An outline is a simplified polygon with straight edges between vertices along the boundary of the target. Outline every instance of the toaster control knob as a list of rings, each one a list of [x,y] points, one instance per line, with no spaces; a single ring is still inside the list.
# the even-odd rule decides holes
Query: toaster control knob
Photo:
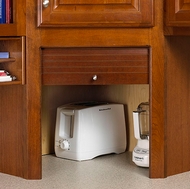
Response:
[[[69,148],[69,142],[66,140],[62,140],[64,141],[60,141],[60,148],[64,150],[68,150]]]

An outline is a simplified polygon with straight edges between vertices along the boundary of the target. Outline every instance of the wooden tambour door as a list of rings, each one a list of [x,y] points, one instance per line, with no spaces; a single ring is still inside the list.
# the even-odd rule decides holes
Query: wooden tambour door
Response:
[[[153,0],[38,0],[38,26],[43,27],[153,27]]]
[[[190,0],[166,0],[166,24],[167,26],[186,27],[190,27]]]
[[[95,48],[89,47],[91,48],[42,48],[42,81],[43,85],[98,85],[121,84],[149,84],[149,72],[150,56],[149,47],[129,47],[99,48]]]

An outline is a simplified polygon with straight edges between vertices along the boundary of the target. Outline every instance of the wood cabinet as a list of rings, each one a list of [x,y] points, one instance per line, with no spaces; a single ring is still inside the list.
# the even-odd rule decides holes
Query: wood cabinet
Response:
[[[152,27],[154,22],[153,15],[154,17],[153,8],[153,0],[106,0],[108,1],[100,0],[79,0],[81,1],[73,0],[62,0],[58,1],[54,0],[38,0],[38,26],[43,27]]]
[[[42,84],[45,85],[101,85],[126,84],[149,84],[149,73],[150,55],[148,47],[135,48],[127,47],[103,48],[84,48],[46,48],[42,49]]]
[[[1,150],[0,159],[0,172],[21,177],[27,178],[28,163],[27,162],[28,155],[27,154],[27,139],[26,128],[27,130],[26,122],[26,118],[27,114],[26,109],[26,105],[24,87],[23,85],[0,85],[0,131],[1,129],[0,136],[0,152]]]
[[[73,82],[73,77],[80,78],[82,74],[84,78],[77,83],[91,84],[89,82],[96,82],[100,85],[115,82],[115,78],[119,76],[119,80],[114,84],[121,83],[128,84],[137,79],[134,83],[149,83],[150,111],[150,170],[149,174],[150,178],[163,178],[175,174],[190,170],[189,155],[188,149],[189,145],[189,112],[189,77],[188,73],[189,67],[189,41],[179,39],[176,45],[175,38],[167,43],[163,33],[164,8],[163,1],[144,0],[106,1],[97,0],[91,1],[84,0],[78,1],[73,0],[67,1],[61,1],[50,0],[47,8],[42,7],[42,0],[32,1],[18,0],[14,2],[14,24],[0,24],[0,34],[3,38],[0,42],[0,49],[13,48],[10,44],[17,45],[17,37],[20,45],[17,46],[18,52],[13,57],[16,59],[20,57],[24,49],[21,44],[25,40],[22,36],[26,36],[26,81],[24,85],[7,85],[0,86],[0,160],[0,171],[4,173],[10,174],[30,179],[40,179],[42,175],[41,148],[41,111],[42,85],[62,84],[76,84],[76,79]],[[96,63],[96,73],[98,80],[92,80],[91,67],[85,67],[81,75],[76,73],[82,69],[71,63],[72,69],[64,65],[67,64],[61,59],[61,74],[56,73],[56,77],[52,73],[52,69],[57,73],[56,62],[47,58],[49,52],[55,55],[54,49],[61,49],[61,54],[70,48],[74,48],[78,51],[87,47],[105,50],[109,47],[118,50],[118,46],[134,48],[146,47],[142,54],[143,62],[142,67],[135,67],[125,68],[122,63],[118,60],[118,68],[114,70],[108,66],[107,62]],[[17,60],[14,62],[1,62],[0,64],[8,67],[10,63],[18,66],[18,70],[24,69]],[[176,1],[180,7],[184,4],[182,13],[188,10],[189,1]],[[179,33],[178,27],[169,26],[168,34]],[[74,76],[71,78],[67,75],[66,81],[62,76],[67,72],[71,72]],[[18,71],[19,82],[23,83],[21,71]],[[175,86],[180,76],[183,85],[179,84]],[[130,80],[126,77],[121,76],[123,71],[125,76],[130,75]],[[151,27],[153,24],[153,16],[155,19],[155,27]],[[185,49],[178,48],[186,43]],[[178,162],[184,165],[176,168]],[[13,38],[9,41],[3,37],[8,37]],[[166,2],[174,6],[171,0]],[[38,24],[35,22],[38,13]],[[173,67],[173,63],[180,66]],[[175,115],[171,114],[175,108]],[[134,71],[139,70],[138,74],[132,71]],[[179,102],[184,102],[182,107]],[[58,56],[52,56],[56,60]],[[110,78],[104,78],[107,74]],[[154,16],[153,6],[155,10],[155,17]],[[182,66],[185,60],[185,67]],[[184,114],[180,113],[182,109]],[[135,59],[136,55],[131,58]],[[184,51],[186,56],[182,54]],[[91,62],[90,66],[94,66]],[[138,78],[143,78],[142,81]],[[176,153],[180,150],[179,154]]]
[[[165,33],[167,35],[190,35],[190,1],[188,0],[187,1],[181,0],[166,0],[165,6],[166,12],[166,17],[165,22],[166,26]]]
[[[0,147],[0,172],[4,173],[18,176],[26,178],[31,178],[28,170],[31,169],[33,173],[36,170],[32,169],[33,164],[29,169],[30,163],[30,156],[28,150],[28,142],[27,113],[26,109],[27,109],[26,85],[25,74],[26,66],[25,62],[26,48],[25,49],[26,43],[26,0],[18,0],[13,2],[13,23],[7,24],[0,24],[0,51],[8,51],[10,54],[10,58],[6,59],[0,59],[0,69],[5,69],[11,74],[16,76],[17,80],[10,82],[6,82],[0,83]]]
[[[82,3],[74,6],[77,1],[64,1],[74,3],[71,5],[65,6],[63,1],[50,1],[51,5],[46,9],[41,7],[42,1],[25,1],[17,0],[15,5],[20,6],[20,11],[25,13],[14,23],[21,25],[26,21],[27,25],[25,33],[26,37],[26,85],[0,86],[0,98],[2,99],[0,109],[1,116],[0,148],[3,153],[0,157],[0,171],[9,174],[15,175],[29,179],[39,179],[42,177],[41,146],[41,112],[42,82],[46,85],[49,81],[43,80],[42,71],[42,61],[41,60],[43,49],[54,48],[95,47],[93,48],[104,47],[115,48],[116,46],[129,47],[152,47],[152,52],[147,54],[148,51],[145,52],[146,61],[145,62],[143,82],[147,82],[149,76],[150,94],[151,123],[151,131],[150,142],[151,146],[150,171],[150,177],[155,178],[166,177],[165,173],[164,154],[165,139],[164,130],[164,85],[163,36],[161,32],[162,14],[162,1],[144,0],[119,1],[114,5],[114,1],[104,4],[105,1],[96,1],[95,6],[87,5],[92,1],[78,1]],[[153,7],[155,7],[157,15],[156,20],[158,27],[146,28],[153,25]],[[38,19],[42,18],[41,22],[37,24],[51,27],[37,28],[36,16],[38,10]],[[21,34],[16,25],[14,33],[17,36]],[[42,8],[46,15],[41,15]],[[58,24],[57,22],[60,18],[64,18]],[[13,114],[15,107],[17,107],[17,112]],[[24,8],[22,3],[26,3],[26,9]],[[150,62],[154,63],[148,68]],[[118,83],[123,82],[122,77]],[[6,35],[5,30],[1,35]],[[114,70],[109,70],[112,75]],[[136,82],[141,82],[138,77]],[[63,16],[66,11],[66,18]],[[85,22],[80,21],[86,18]],[[68,25],[75,28],[68,28]],[[93,16],[88,16],[90,12]],[[61,83],[66,82],[61,79]],[[9,121],[5,120],[8,116]],[[107,66],[102,69],[108,69]],[[100,80],[102,85],[104,81]],[[52,2],[58,3],[53,5]],[[50,20],[46,20],[49,16]],[[73,6],[76,11],[73,11]],[[51,10],[56,11],[51,13]],[[124,81],[130,83],[131,81]]]
[[[26,2],[23,0],[13,1],[13,23],[7,24],[0,24],[0,51],[5,51],[9,52],[11,58],[7,59],[0,59],[0,69],[4,69],[10,73],[12,75],[16,76],[16,80],[11,82],[1,82],[0,85],[20,84],[24,84],[25,82],[25,53],[26,55],[25,49],[26,37],[25,39],[26,31],[26,17],[25,19]]]

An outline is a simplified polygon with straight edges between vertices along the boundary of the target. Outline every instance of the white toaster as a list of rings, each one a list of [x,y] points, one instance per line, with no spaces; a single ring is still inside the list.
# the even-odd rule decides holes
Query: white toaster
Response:
[[[126,137],[126,131],[124,109],[123,104],[113,104],[93,102],[83,102],[79,103],[76,103],[64,105],[57,108],[56,126],[55,133],[55,154],[57,157],[80,161],[84,160],[88,160],[101,155],[105,154],[114,153],[118,154],[124,152],[126,149],[127,142]]]

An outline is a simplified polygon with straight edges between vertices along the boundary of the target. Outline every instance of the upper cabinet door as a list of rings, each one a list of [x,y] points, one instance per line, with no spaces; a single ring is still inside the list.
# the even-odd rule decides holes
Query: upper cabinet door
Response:
[[[169,26],[174,26],[189,27],[190,25],[190,0],[166,0],[166,25]]]
[[[154,16],[153,9],[153,0],[38,0],[38,26],[41,27],[153,27],[153,17]]]

